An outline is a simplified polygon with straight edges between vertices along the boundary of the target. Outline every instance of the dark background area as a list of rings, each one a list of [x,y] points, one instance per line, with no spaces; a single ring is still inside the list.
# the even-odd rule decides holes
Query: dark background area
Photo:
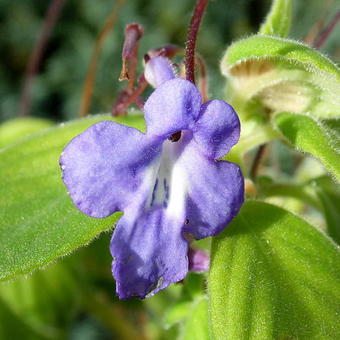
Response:
[[[78,116],[81,95],[90,58],[98,35],[115,5],[114,0],[65,0],[63,8],[46,47],[39,69],[33,82],[30,114],[39,117],[46,117],[56,121],[70,120]],[[98,62],[94,91],[90,108],[90,113],[110,112],[119,89],[125,85],[118,81],[121,65],[120,55],[123,42],[124,25],[133,22],[141,23],[144,28],[144,35],[140,43],[139,71],[142,72],[142,56],[150,49],[170,43],[184,47],[187,27],[195,1],[189,0],[174,0],[170,1],[148,0],[127,0],[118,15],[118,19],[105,42]],[[33,48],[37,40],[49,3],[41,0],[0,0],[0,79],[0,122],[16,117],[20,114],[20,97],[26,66]],[[215,0],[210,2],[201,29],[198,42],[198,50],[207,62],[210,92],[215,98],[222,94],[224,79],[219,73],[219,61],[230,41],[255,33],[269,9],[271,0],[241,0],[237,1]],[[307,34],[313,32],[312,28],[323,18],[326,24],[338,10],[337,1],[305,0],[295,0],[294,5],[294,16],[291,37],[303,40]],[[339,54],[336,37],[340,35],[337,27],[322,49],[335,60]]]

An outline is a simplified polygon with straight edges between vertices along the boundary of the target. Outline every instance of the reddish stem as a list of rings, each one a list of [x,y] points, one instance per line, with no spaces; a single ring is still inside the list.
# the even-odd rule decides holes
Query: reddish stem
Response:
[[[144,91],[148,84],[143,75],[139,81],[139,84],[137,88],[131,93],[127,92],[122,94],[122,99],[118,99],[118,103],[113,107],[112,111],[112,115],[115,116],[120,116],[125,114],[128,107],[130,105],[134,102],[137,102],[137,105],[140,106],[140,102],[139,97]]]
[[[183,49],[175,45],[165,45],[165,46],[158,48],[150,50],[144,57],[144,61],[147,62],[152,58],[159,56],[162,56],[171,59],[177,55],[178,54],[183,52]]]
[[[85,81],[80,105],[79,116],[83,117],[87,115],[90,106],[93,90],[96,72],[97,64],[102,48],[107,37],[116,22],[119,11],[127,0],[118,0],[115,5],[112,11],[104,25],[96,40],[95,45],[88,68]]]
[[[267,145],[268,144],[262,144],[258,149],[254,158],[253,163],[250,170],[250,177],[253,179],[255,179],[258,173],[260,166],[261,163],[266,153]]]
[[[314,47],[318,49],[320,49],[326,41],[331,33],[332,33],[334,29],[340,20],[340,11],[338,11],[331,21],[321,33],[314,44]]]
[[[185,59],[186,79],[194,83],[195,83],[195,72],[194,74],[195,66],[195,50],[197,38],[198,31],[201,23],[204,12],[208,3],[208,0],[197,0],[196,6],[193,13],[189,27],[187,39],[186,44]]]
[[[30,111],[31,103],[31,98],[32,86],[34,77],[38,70],[45,50],[52,31],[56,23],[61,11],[64,4],[65,0],[52,0],[48,8],[47,13],[42,26],[38,39],[30,56],[30,58],[26,68],[26,73],[22,91],[20,106],[20,116],[28,116]]]
[[[122,58],[123,62],[122,69],[119,79],[120,81],[124,80],[128,80],[128,89],[132,91],[136,78],[137,57],[138,53],[138,40],[142,37],[143,33],[143,29],[139,24],[134,23],[128,25],[125,30],[125,37],[122,54]]]

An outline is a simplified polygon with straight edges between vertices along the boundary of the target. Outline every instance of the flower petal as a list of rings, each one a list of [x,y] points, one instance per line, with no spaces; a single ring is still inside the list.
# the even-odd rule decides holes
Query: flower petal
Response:
[[[209,157],[216,159],[220,158],[226,154],[231,148],[234,145],[238,142],[240,134],[240,121],[234,109],[227,103],[221,100],[211,100],[202,105],[199,118],[195,125],[194,134],[194,139],[198,144],[202,151]]]
[[[184,227],[183,231],[193,234],[196,239],[212,236],[220,232],[237,214],[244,200],[244,180],[240,169],[238,165],[224,161],[215,161],[203,156],[195,144],[191,142],[186,148],[181,158],[179,167],[185,170],[186,182],[186,216],[187,222]]]
[[[60,163],[63,174],[63,180],[75,205],[80,210],[89,216],[100,218],[106,217],[130,204],[131,198],[140,187],[149,177],[149,168],[159,157],[161,145],[157,145],[157,141],[153,141],[138,130],[110,121],[103,121],[93,125],[72,140],[65,148],[60,158]]]
[[[190,82],[181,78],[177,78],[165,82],[152,93],[146,102],[144,107],[144,111],[147,128],[147,134],[167,137],[176,132],[182,130],[192,128],[194,123],[198,117],[202,99],[200,94],[196,87]]]
[[[178,219],[168,216],[163,208],[156,207],[145,211],[141,214],[136,213],[137,209],[132,209],[125,213],[119,222],[111,240],[111,253],[113,257],[112,273],[116,281],[116,288],[118,296],[122,299],[134,297],[143,298],[153,295],[170,284],[182,280],[188,272],[188,261],[187,257],[188,247],[188,243],[182,236],[181,231],[183,224],[183,219]]]
[[[165,82],[174,78],[175,78],[175,73],[171,63],[167,58],[160,56],[150,59],[146,64],[145,68],[144,75],[147,81],[155,88],[159,86]]]

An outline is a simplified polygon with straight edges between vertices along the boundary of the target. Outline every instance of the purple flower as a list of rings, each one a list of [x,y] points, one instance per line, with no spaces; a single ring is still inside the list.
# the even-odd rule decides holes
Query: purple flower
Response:
[[[90,217],[104,218],[118,211],[124,211],[124,215],[118,222],[112,238],[110,247],[113,258],[112,272],[117,284],[117,292],[120,298],[143,297],[152,295],[172,283],[182,280],[188,272],[188,256],[189,243],[184,234],[191,234],[196,240],[218,234],[238,212],[243,202],[244,182],[239,166],[226,161],[219,161],[239,139],[240,128],[239,119],[231,106],[220,100],[212,100],[203,104],[200,93],[192,83],[180,78],[176,78],[166,58],[158,56],[147,63],[145,77],[157,87],[145,103],[144,110],[147,129],[145,134],[133,128],[109,121],[103,121],[95,124],[73,139],[66,147],[60,159],[64,182],[76,207]]]

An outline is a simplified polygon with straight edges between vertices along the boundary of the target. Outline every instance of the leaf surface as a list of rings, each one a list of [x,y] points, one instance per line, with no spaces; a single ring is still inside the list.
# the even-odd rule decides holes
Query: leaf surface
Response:
[[[326,222],[327,229],[328,235],[340,245],[340,211],[339,207],[340,197],[340,187],[335,183],[332,180],[329,176],[322,176],[311,181],[311,184],[319,198],[322,206]]]
[[[29,135],[53,126],[53,122],[45,119],[36,118],[30,117],[25,118],[18,118],[11,120],[7,121],[0,125],[0,149],[12,143],[16,142],[22,138],[29,136]]]
[[[261,340],[284,339],[336,339],[340,333],[338,318],[340,311],[340,261],[339,248],[329,238],[302,219],[279,207],[258,201],[248,201],[242,208],[240,213],[226,230],[213,240],[211,266],[208,285],[211,323],[214,339],[235,340],[256,339]]]
[[[327,169],[340,181],[340,155],[336,145],[339,142],[327,128],[326,125],[322,125],[312,118],[308,116],[288,113],[279,113],[274,118],[274,122],[277,127],[283,136],[298,150],[309,153],[320,160]]]

